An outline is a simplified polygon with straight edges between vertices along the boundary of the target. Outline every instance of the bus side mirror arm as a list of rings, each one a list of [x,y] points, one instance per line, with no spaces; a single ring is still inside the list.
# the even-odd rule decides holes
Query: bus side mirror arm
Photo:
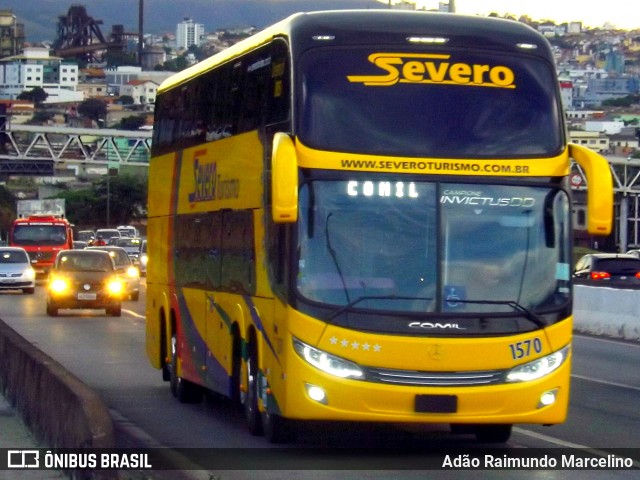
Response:
[[[609,235],[612,229],[613,207],[613,195],[602,192],[613,192],[613,180],[609,163],[606,159],[597,153],[585,147],[574,144],[569,144],[569,154],[582,168],[587,178],[587,231],[593,235]]]
[[[298,213],[298,167],[297,156],[294,142],[290,135],[282,132],[279,132],[274,135],[273,143],[271,173],[271,186],[272,218],[275,223],[292,223],[297,221]]]

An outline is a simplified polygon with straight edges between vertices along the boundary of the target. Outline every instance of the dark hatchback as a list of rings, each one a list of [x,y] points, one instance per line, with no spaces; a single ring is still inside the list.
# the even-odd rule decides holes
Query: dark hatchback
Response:
[[[118,273],[115,265],[109,253],[104,251],[76,250],[62,250],[57,256],[47,284],[47,315],[57,317],[59,309],[105,309],[107,314],[113,316],[121,316],[121,304],[125,291],[125,286]]]
[[[604,286],[635,289],[640,288],[640,259],[631,255],[625,254],[589,254],[582,257],[576,264],[573,275],[574,283],[583,285]]]

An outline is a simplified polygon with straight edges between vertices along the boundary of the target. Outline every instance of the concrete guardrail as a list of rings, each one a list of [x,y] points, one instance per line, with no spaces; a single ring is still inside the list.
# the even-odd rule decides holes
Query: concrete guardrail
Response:
[[[634,341],[640,341],[640,290],[628,290],[600,287],[577,285],[574,288],[574,331]]]
[[[39,443],[51,448],[99,448],[108,449],[116,447],[113,421],[106,406],[97,394],[57,362],[34,346],[0,320],[0,391],[16,411]],[[74,478],[97,478],[94,473],[88,472],[84,475],[75,473]],[[99,478],[113,478],[113,474],[103,471]]]

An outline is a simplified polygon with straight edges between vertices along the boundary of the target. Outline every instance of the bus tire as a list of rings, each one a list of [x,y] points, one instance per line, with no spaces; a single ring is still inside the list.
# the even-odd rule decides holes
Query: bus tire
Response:
[[[258,402],[259,395],[258,388],[258,379],[257,356],[252,348],[246,362],[246,371],[247,375],[245,381],[246,388],[242,396],[245,418],[249,432],[254,436],[261,435],[263,432],[260,411],[259,413]]]
[[[166,382],[171,382],[171,366],[167,361],[168,357],[166,351],[167,351],[166,344],[166,338],[164,317],[163,315],[161,323],[161,331],[160,338],[161,336],[160,345],[160,352],[161,364],[162,380]]]
[[[172,338],[172,357],[170,371],[170,390],[174,397],[181,403],[200,403],[203,397],[204,392],[202,387],[182,378],[177,375],[177,353],[176,344],[177,340],[174,334]]]
[[[241,390],[242,380],[241,382],[242,370],[242,354],[241,341],[238,332],[234,331],[233,334],[232,361],[232,370],[230,392],[230,399],[235,408],[241,409],[243,405],[243,394]]]
[[[512,431],[512,425],[508,424],[491,424],[487,425],[480,425],[476,426],[475,431],[476,438],[479,442],[486,443],[506,443],[510,438]]]
[[[278,444],[290,442],[294,437],[293,425],[291,421],[279,415],[270,413],[265,410],[262,414],[262,424],[265,437],[271,444]]]

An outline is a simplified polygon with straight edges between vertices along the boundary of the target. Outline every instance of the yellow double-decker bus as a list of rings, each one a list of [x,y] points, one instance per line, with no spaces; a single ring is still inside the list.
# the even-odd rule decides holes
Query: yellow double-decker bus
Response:
[[[604,158],[582,147],[568,144],[553,57],[547,41],[532,29],[515,21],[422,12],[370,10],[299,13],[164,81],[157,94],[148,199],[147,354],[180,402],[197,402],[208,389],[242,404],[250,432],[279,443],[306,420],[408,424],[439,423],[470,430],[482,441],[507,442],[514,424],[558,424],[566,419],[569,395],[572,330],[572,201],[568,179],[573,159],[588,176],[588,231],[604,235],[610,233],[613,196],[610,168]]]

